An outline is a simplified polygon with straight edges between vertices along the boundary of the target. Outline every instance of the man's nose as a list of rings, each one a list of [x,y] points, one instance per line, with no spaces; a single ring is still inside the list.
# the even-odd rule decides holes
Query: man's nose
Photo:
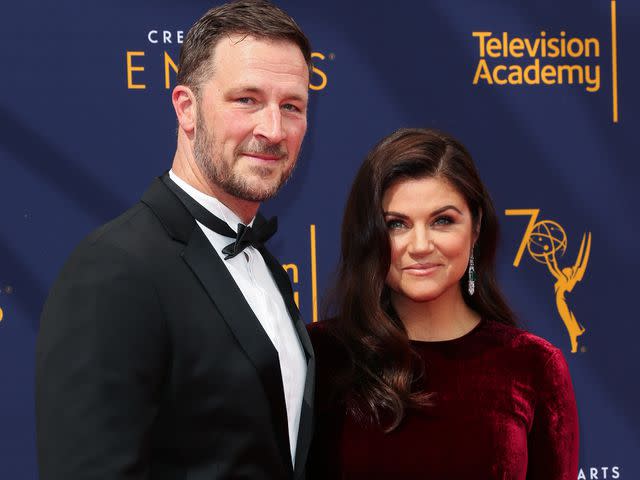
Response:
[[[260,116],[254,132],[256,136],[263,137],[271,143],[274,144],[280,143],[284,139],[286,135],[283,127],[282,114],[278,105],[269,105],[260,112]]]

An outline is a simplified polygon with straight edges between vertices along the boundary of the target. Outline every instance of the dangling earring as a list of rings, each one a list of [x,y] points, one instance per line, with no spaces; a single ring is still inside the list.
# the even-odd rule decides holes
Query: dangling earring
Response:
[[[469,258],[468,277],[468,292],[471,297],[475,291],[475,286],[476,274],[475,267],[473,249]]]

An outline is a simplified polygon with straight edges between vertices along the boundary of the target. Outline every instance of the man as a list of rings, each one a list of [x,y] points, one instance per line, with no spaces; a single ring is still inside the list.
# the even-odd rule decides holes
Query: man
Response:
[[[275,226],[256,215],[260,202],[273,196],[293,170],[305,131],[311,51],[307,39],[292,19],[273,5],[259,1],[241,1],[210,10],[189,31],[182,48],[178,78],[172,97],[178,123],[177,147],[171,171],[154,182],[138,204],[92,234],[76,249],[57,279],[43,311],[37,349],[36,380],[37,439],[41,480],[114,479],[302,479],[310,440],[314,373],[313,352],[293,299],[288,276],[263,245]]]

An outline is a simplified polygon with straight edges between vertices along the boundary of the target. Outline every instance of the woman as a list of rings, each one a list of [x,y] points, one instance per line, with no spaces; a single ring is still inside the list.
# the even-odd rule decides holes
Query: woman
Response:
[[[494,266],[498,225],[492,202],[466,149],[454,139],[434,130],[402,129],[382,140],[368,155],[358,173],[349,196],[343,221],[341,258],[336,285],[336,317],[309,327],[317,362],[317,421],[309,474],[317,479],[538,479],[543,480],[576,479],[578,439],[576,406],[569,373],[561,352],[546,341],[515,327],[515,319],[496,285]]]

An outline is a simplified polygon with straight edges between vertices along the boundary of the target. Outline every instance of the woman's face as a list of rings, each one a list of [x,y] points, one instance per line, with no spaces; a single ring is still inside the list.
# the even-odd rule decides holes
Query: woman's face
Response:
[[[392,298],[404,297],[415,302],[424,302],[433,300],[454,289],[459,289],[459,281],[466,271],[471,250],[476,238],[471,212],[463,196],[447,181],[439,178],[426,177],[419,179],[401,179],[392,184],[383,195],[382,204],[390,240],[391,262],[386,282],[392,291]]]

